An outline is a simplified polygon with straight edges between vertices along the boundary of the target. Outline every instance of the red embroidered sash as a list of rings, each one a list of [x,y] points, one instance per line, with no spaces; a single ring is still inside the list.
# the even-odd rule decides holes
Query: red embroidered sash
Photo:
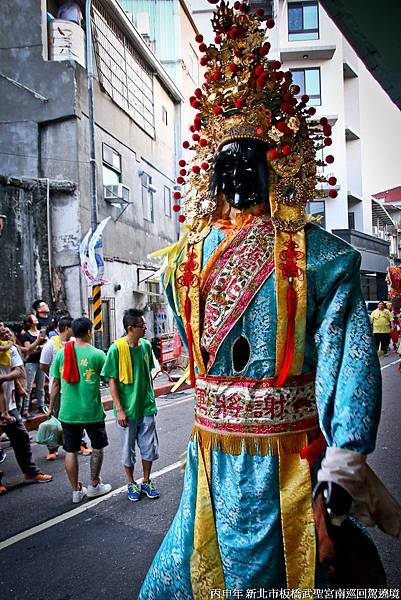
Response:
[[[235,324],[241,317],[260,288],[273,271],[274,267],[273,249],[274,245],[274,232],[271,221],[257,216],[251,224],[239,230],[223,253],[217,258],[201,290],[203,300],[205,306],[201,346],[209,354],[208,369],[213,365],[219,348],[224,340]]]

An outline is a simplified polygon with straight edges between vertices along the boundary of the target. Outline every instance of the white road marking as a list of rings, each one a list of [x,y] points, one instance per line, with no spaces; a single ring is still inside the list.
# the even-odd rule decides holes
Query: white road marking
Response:
[[[387,368],[400,362],[401,360],[401,358],[398,359],[392,362],[385,365],[386,366],[381,367],[381,370],[383,370]]]
[[[92,508],[97,505],[114,497],[127,490],[127,486],[126,484],[101,497],[86,502],[71,510],[36,526],[26,530],[5,540],[0,543],[0,550],[4,549],[23,540],[62,522],[78,515]],[[153,480],[165,474],[175,470],[181,468],[182,464],[180,460],[151,474]],[[143,479],[143,478],[136,480],[140,483]]]

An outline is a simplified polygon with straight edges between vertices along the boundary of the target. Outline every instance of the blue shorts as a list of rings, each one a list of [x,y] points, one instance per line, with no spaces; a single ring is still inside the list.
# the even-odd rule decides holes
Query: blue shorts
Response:
[[[122,463],[124,466],[133,467],[136,461],[136,451],[135,447],[137,442],[142,460],[153,461],[159,458],[158,449],[158,439],[155,421],[155,415],[150,415],[134,420],[128,420],[128,427],[122,427],[117,422],[117,427],[119,431],[122,451]]]

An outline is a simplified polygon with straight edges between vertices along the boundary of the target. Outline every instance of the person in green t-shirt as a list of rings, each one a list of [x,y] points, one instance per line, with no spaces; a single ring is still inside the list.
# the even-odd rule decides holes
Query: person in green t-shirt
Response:
[[[128,499],[135,502],[140,500],[143,493],[153,500],[159,497],[159,493],[150,477],[152,462],[158,458],[158,440],[155,422],[156,406],[151,374],[153,366],[153,355],[150,342],[143,337],[146,331],[146,325],[143,311],[136,309],[127,309],[123,317],[123,324],[126,335],[113,343],[109,349],[106,360],[101,374],[109,383],[111,395],[114,403],[122,450],[122,460],[128,483]],[[140,450],[143,468],[143,482],[140,486],[134,479],[134,468],[136,460],[135,446],[137,442]]]
[[[92,333],[92,323],[86,316],[74,320],[71,325],[76,342],[67,342],[64,347],[57,352],[51,367],[50,374],[53,379],[50,398],[49,417],[53,412],[55,402],[61,391],[59,412],[58,417],[62,425],[64,437],[63,447],[66,453],[65,460],[65,468],[73,490],[72,501],[76,503],[82,501],[85,496],[92,498],[103,495],[111,491],[111,485],[102,483],[100,472],[103,460],[103,449],[109,444],[105,427],[105,415],[102,405],[100,393],[100,374],[106,358],[103,351],[95,348],[91,345]],[[93,450],[91,455],[90,466],[91,481],[87,490],[79,480],[78,454],[84,428],[90,438]]]

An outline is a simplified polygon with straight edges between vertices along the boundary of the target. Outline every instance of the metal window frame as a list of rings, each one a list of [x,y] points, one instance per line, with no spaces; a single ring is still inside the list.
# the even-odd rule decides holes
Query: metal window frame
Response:
[[[288,32],[288,41],[302,41],[300,40],[291,40],[289,35],[304,34],[308,34],[317,33],[317,38],[312,38],[319,40],[320,38],[320,30],[319,7],[319,2],[316,0],[302,0],[295,2],[288,2],[287,14]],[[309,29],[304,29],[304,13],[303,11],[304,7],[310,5],[316,6],[317,14],[317,28]],[[290,30],[289,18],[289,14],[290,8],[295,8],[302,8],[302,29],[298,30]]]
[[[102,142],[102,159],[103,165],[105,165],[112,170],[120,175],[122,174],[122,155],[115,150],[108,144],[104,142]],[[105,158],[105,156],[104,152],[105,148],[108,148],[111,152],[119,157],[120,161],[120,168],[118,169]]]
[[[321,102],[317,105],[320,106],[322,105],[322,98],[321,75],[321,68],[319,67],[305,67],[301,68],[291,68],[290,71],[293,72],[303,72],[304,76],[304,91],[303,93],[307,94],[310,98],[311,99],[317,99]],[[306,83],[305,72],[307,71],[311,71],[314,70],[318,70],[319,74],[319,95],[314,94],[310,94],[306,88]],[[298,96],[302,95],[302,89],[300,93]]]

